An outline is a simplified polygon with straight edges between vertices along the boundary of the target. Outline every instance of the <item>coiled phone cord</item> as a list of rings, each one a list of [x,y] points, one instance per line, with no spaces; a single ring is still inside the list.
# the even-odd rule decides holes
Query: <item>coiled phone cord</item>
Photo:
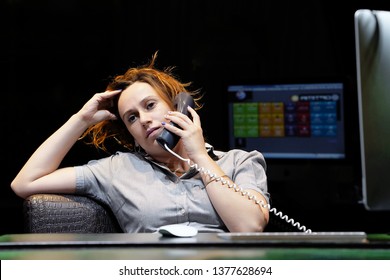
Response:
[[[274,213],[277,216],[289,223],[306,233],[312,233],[312,231],[299,223],[294,221],[294,219],[290,218],[286,215],[285,215],[280,211],[273,207],[271,207],[269,203],[266,203],[262,200],[257,199],[257,197],[244,190],[240,187],[233,183],[233,184],[227,180],[223,179],[223,177],[218,177],[217,175],[202,167],[199,167],[196,163],[191,165],[190,159],[186,159],[182,157],[173,151],[164,143],[164,148],[169,152],[181,160],[187,163],[190,167],[195,169],[199,172],[205,174],[210,177],[214,181],[221,182],[222,185],[227,185],[227,187],[232,189],[236,192],[239,192],[243,196],[247,196],[248,199],[253,201],[257,204],[264,208],[268,208],[270,212]]]

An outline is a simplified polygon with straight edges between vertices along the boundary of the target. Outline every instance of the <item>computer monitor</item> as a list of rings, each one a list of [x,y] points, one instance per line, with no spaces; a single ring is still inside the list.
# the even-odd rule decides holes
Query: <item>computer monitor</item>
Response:
[[[390,11],[383,11],[362,9],[355,12],[354,16],[357,75],[360,139],[362,178],[363,202],[367,210],[390,210],[390,102]]]
[[[229,120],[229,148],[238,148],[246,150],[258,150],[263,153],[266,159],[293,159],[342,159],[346,158],[345,144],[344,97],[345,86],[342,80],[304,82],[250,83],[232,84],[228,85],[227,90],[229,97],[228,108]]]

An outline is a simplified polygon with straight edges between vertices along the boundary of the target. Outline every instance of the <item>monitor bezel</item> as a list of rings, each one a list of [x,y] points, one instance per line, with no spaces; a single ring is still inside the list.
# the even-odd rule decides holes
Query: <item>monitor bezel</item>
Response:
[[[383,45],[385,43],[390,44],[390,36],[386,39],[378,37],[387,32],[381,32],[378,26],[377,16],[381,13],[381,27],[383,28],[383,21],[389,22],[386,26],[385,30],[390,30],[390,11],[378,10],[360,9],[355,11],[354,17],[355,39],[356,63],[357,90],[359,117],[359,127],[361,176],[360,183],[362,190],[362,203],[367,211],[390,211],[390,191],[386,179],[387,167],[386,160],[381,157],[389,151],[380,143],[388,142],[386,136],[387,127],[381,134],[381,127],[378,127],[377,120],[383,121],[383,115],[376,108],[371,106],[376,102],[373,98],[378,95],[383,97],[382,93],[384,85],[387,84],[390,88],[390,82],[388,79],[388,64],[390,67],[390,58],[387,47]],[[372,135],[371,131],[366,134],[365,129],[369,127],[371,130],[375,130],[375,135],[382,140],[373,144],[371,140],[367,142],[368,136]],[[362,45],[366,43],[374,48],[362,49]],[[377,81],[381,81],[380,89],[376,91]],[[379,103],[383,103],[385,99],[381,98]],[[369,105],[371,110],[369,112],[366,105]],[[375,63],[375,61],[380,61],[380,63]],[[368,104],[363,106],[363,102]],[[366,119],[368,115],[371,119]]]

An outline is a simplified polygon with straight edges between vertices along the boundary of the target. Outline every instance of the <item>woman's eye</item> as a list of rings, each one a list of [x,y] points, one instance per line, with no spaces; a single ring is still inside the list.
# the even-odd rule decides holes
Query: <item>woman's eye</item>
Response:
[[[147,111],[148,110],[150,110],[154,108],[156,103],[153,101],[146,104]]]
[[[134,123],[136,120],[137,119],[135,115],[129,115],[131,116],[127,116],[129,117],[127,118],[130,123]]]

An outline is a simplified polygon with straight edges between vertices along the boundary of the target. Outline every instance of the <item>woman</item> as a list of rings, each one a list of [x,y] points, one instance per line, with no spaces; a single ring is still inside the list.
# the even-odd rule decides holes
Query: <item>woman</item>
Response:
[[[23,198],[36,193],[75,193],[89,196],[106,204],[111,208],[124,232],[155,232],[160,227],[167,224],[187,224],[195,227],[200,231],[261,232],[266,227],[269,217],[267,185],[264,159],[261,153],[254,151],[233,150],[226,152],[216,151],[204,140],[200,118],[196,111],[200,108],[198,91],[189,92],[190,83],[182,83],[176,79],[172,73],[172,68],[157,70],[154,66],[157,55],[156,52],[148,65],[129,69],[125,74],[115,77],[104,92],[96,94],[75,114],[37,149],[17,175],[10,185],[17,195]],[[91,135],[91,143],[99,148],[109,152],[106,144],[112,138],[128,151],[118,151],[107,157],[91,161],[81,166],[59,168],[62,161],[77,140]],[[189,116],[174,110],[175,97],[181,92],[187,92],[195,98],[195,108],[187,107]],[[180,138],[178,144],[170,151],[163,148],[156,140],[164,128]]]

